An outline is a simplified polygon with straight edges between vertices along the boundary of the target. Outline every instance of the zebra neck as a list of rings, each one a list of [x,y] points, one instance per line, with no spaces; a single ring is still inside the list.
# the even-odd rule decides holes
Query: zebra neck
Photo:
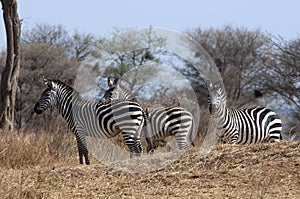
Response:
[[[81,101],[81,99],[80,95],[76,92],[72,91],[74,92],[69,92],[64,94],[66,95],[61,95],[58,104],[58,108],[60,113],[65,120],[68,121],[72,120],[73,116],[74,107]]]
[[[228,112],[229,112],[228,108],[224,107],[223,111],[222,112],[221,121],[220,119],[221,124],[223,124],[227,121],[229,116]]]
[[[214,116],[218,118],[219,118],[219,122],[220,126],[224,126],[222,124],[226,123],[224,122],[227,121],[229,115],[228,112],[228,107],[227,109],[225,105],[224,107],[219,110],[218,112],[219,113]]]

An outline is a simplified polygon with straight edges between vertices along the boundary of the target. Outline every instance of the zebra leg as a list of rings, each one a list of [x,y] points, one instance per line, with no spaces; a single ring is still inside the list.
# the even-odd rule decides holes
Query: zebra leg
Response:
[[[124,141],[128,148],[130,152],[130,158],[134,157],[134,155],[133,155],[135,151],[135,140],[134,136],[129,133],[125,132],[122,131],[122,134]]]
[[[185,131],[180,131],[182,132],[178,132],[175,134],[175,138],[177,142],[178,146],[180,150],[184,150],[188,148],[188,133]]]
[[[134,136],[134,150],[137,156],[141,156],[143,150],[140,140],[141,135],[144,122],[143,121],[145,120],[142,120],[142,121],[136,132]]]
[[[188,130],[188,132],[189,144],[193,147],[195,147],[194,138],[195,140],[196,134],[196,129],[195,131],[193,121],[192,119],[192,123]]]
[[[151,138],[146,137],[147,149],[147,153],[152,154],[154,153],[154,149],[153,145],[152,140]]]
[[[76,132],[76,137],[78,149],[79,157],[79,163],[82,164],[83,164],[83,158],[84,156],[85,160],[86,165],[90,165],[90,161],[89,160],[87,147],[85,138],[83,134],[77,133]]]
[[[281,130],[282,132],[282,128],[281,126],[279,127],[274,128],[269,131],[269,137],[268,141],[271,142],[280,142],[282,139]]]
[[[230,136],[228,139],[228,143],[233,145],[238,144],[238,139],[239,135],[238,131],[234,131]]]
[[[280,142],[282,139],[282,134],[281,136],[282,128],[282,122],[279,117],[276,113],[272,113],[275,115],[272,115],[268,118],[269,122],[267,129],[268,135],[267,134],[268,139],[266,139],[270,142]]]
[[[192,145],[193,145],[192,138],[190,138],[194,135],[192,135],[193,131],[193,123],[191,118],[191,121],[189,123],[181,124],[177,130],[176,131],[175,137],[179,148],[181,150],[186,150],[188,147],[188,143],[190,140]]]
[[[142,146],[140,140],[140,138],[134,137],[134,152],[136,156],[141,156],[142,150]]]
[[[141,155],[142,151],[142,146],[140,141],[141,133],[142,129],[144,125],[144,119],[145,118],[141,117],[138,124],[136,122],[135,125],[132,127],[126,127],[120,128],[122,132],[123,138],[125,143],[128,147],[130,151],[130,158],[137,154],[139,156]]]
[[[154,150],[154,147],[152,142],[151,133],[150,135],[151,130],[149,126],[149,125],[145,127],[145,137],[147,145],[147,153],[153,154]]]
[[[271,133],[270,131],[268,142],[272,143],[275,142],[280,142],[282,139],[281,131],[277,132],[279,131],[275,132]]]

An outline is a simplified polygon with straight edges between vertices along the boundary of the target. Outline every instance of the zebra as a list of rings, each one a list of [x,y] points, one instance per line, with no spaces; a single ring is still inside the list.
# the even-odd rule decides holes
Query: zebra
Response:
[[[163,107],[154,109],[146,108],[145,111],[146,115],[145,120],[145,127],[144,134],[146,138],[147,146],[147,152],[153,153],[156,145],[152,143],[152,139],[157,140],[163,139],[169,136],[175,136],[176,141],[178,146],[180,150],[184,150],[188,148],[189,143],[194,146],[192,135],[193,135],[194,125],[194,121],[193,117],[191,113],[185,109],[181,107]],[[118,79],[115,79],[113,82],[109,76],[108,82],[109,89],[105,93],[103,97],[100,101],[109,102],[122,99],[125,100],[130,100],[137,101],[136,97],[132,97],[130,93],[125,88],[121,88],[117,83]]]
[[[134,156],[139,156],[142,152],[142,146],[140,142],[140,134],[144,123],[143,110],[139,104],[135,102],[122,100],[106,103],[93,102],[83,99],[77,91],[70,86],[58,80],[44,79],[45,83],[48,87],[43,92],[40,98],[34,108],[35,114],[40,114],[49,108],[57,108],[67,123],[69,128],[75,135],[77,142],[79,157],[79,163],[83,165],[83,158],[84,156],[86,165],[90,164],[85,136],[88,136],[102,138],[110,138],[122,133],[125,144],[127,145],[130,151],[130,157]]]
[[[225,93],[222,88],[218,88],[215,92],[209,92],[208,100],[209,106],[209,110],[212,116],[220,118],[218,126],[222,133],[218,136],[226,143],[233,144],[250,144],[266,142],[266,141],[273,142],[278,142],[283,139],[281,133],[282,127],[282,123],[280,118],[275,112],[270,109],[263,107],[256,107],[245,109],[227,108],[226,103],[226,97]]]
[[[117,86],[117,83],[119,79],[120,78],[116,77],[115,76],[114,81],[110,78],[112,77],[108,77],[107,82],[109,89],[106,90],[103,96],[100,100],[101,103],[105,103],[110,102],[117,99],[124,99],[137,102],[137,99],[131,95],[132,94],[125,89],[119,86]]]

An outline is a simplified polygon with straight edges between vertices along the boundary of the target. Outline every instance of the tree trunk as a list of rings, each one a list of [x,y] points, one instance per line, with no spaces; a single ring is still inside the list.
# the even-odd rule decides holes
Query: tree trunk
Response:
[[[0,128],[4,128],[5,130],[12,131],[14,128],[14,116],[16,93],[18,80],[19,76],[20,64],[20,39],[21,25],[17,11],[17,0],[1,0],[2,5],[4,22],[6,31],[7,43],[7,54],[5,67],[2,73],[1,78],[1,85],[0,94],[1,92],[0,101]]]

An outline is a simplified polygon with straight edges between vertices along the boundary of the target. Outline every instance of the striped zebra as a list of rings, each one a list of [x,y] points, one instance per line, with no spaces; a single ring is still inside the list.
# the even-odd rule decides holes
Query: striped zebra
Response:
[[[111,77],[108,77],[108,81],[107,82],[109,89],[105,91],[104,95],[100,100],[101,103],[107,103],[116,100],[120,99],[124,99],[132,101],[137,101],[137,99],[130,94],[127,90],[122,88],[119,86],[117,86],[118,79],[116,76],[114,80],[111,79]]]
[[[189,144],[194,145],[192,141],[193,140],[192,136],[194,128],[194,122],[193,117],[191,113],[185,109],[181,107],[166,107],[162,108],[158,108],[154,109],[145,108],[146,116],[145,121],[144,135],[146,139],[147,145],[147,153],[152,152],[155,148],[156,144],[153,144],[152,140],[156,141],[157,140],[163,139],[169,136],[175,136],[176,141],[179,148],[181,150],[187,149]],[[120,87],[117,83],[118,79],[116,79],[113,81],[108,77],[108,83],[109,89],[105,93],[101,101],[109,102],[121,99],[128,100],[137,100],[131,96],[131,94],[125,89]]]
[[[281,132],[282,128],[282,124],[280,119],[278,115],[273,111],[267,108],[259,107],[244,109],[226,108],[226,96],[222,88],[220,88],[213,92],[210,92],[208,100],[209,104],[209,109],[212,116],[220,118],[219,127],[222,132],[220,138],[225,142],[231,144],[246,144],[259,143],[267,141],[272,142],[278,142],[282,139]]]
[[[74,133],[76,137],[79,155],[79,163],[83,165],[83,155],[88,166],[90,164],[85,136],[88,136],[100,138],[110,138],[122,133],[124,140],[130,151],[130,155],[140,155],[142,152],[142,147],[140,141],[140,135],[144,122],[143,111],[139,104],[131,101],[115,101],[111,103],[101,104],[103,103],[97,103],[82,99],[79,93],[71,87],[58,80],[45,79],[45,82],[48,87],[44,91],[34,108],[35,113],[40,114],[49,108],[57,108],[62,116],[66,121],[70,130]]]

